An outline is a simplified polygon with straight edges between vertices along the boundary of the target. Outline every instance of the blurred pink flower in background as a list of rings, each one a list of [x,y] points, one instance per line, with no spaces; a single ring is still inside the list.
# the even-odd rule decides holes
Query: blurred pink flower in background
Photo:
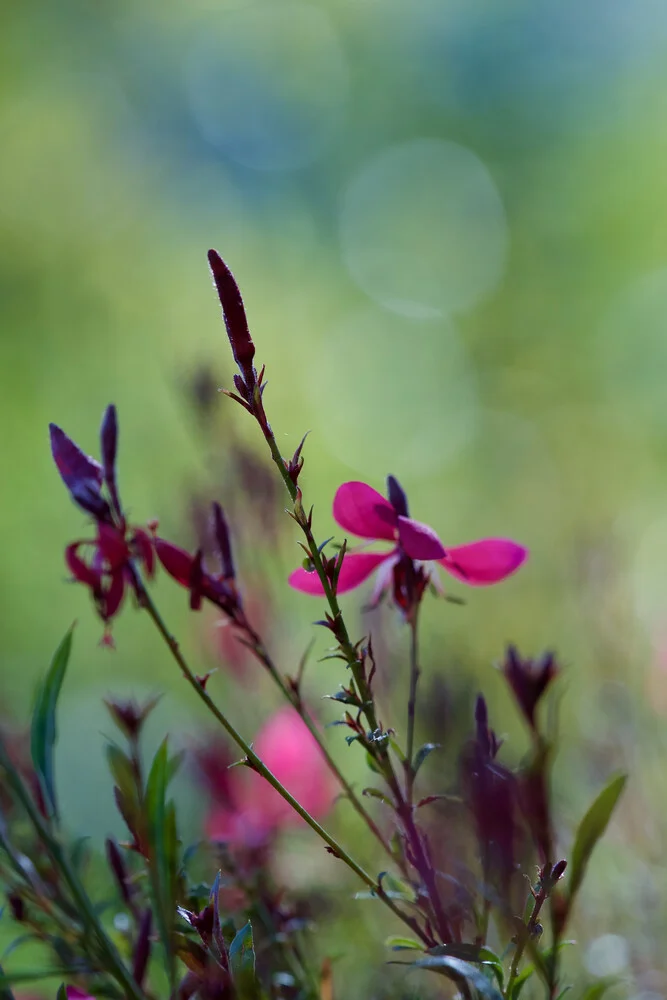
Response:
[[[212,804],[205,822],[205,832],[209,839],[252,848],[265,844],[279,829],[300,824],[301,820],[284,799],[259,775],[245,767],[229,768],[225,750],[203,750],[198,756],[199,764],[211,794]],[[336,787],[316,741],[293,707],[284,707],[276,712],[261,729],[254,743],[255,752],[278,779],[313,816],[320,817],[330,809],[336,793]]]
[[[394,547],[384,552],[346,552],[338,579],[337,592],[341,594],[356,588],[378,569],[372,600],[373,604],[389,586],[393,569],[403,556],[422,562],[436,561],[455,578],[472,586],[482,586],[497,583],[514,573],[526,560],[528,553],[526,548],[507,538],[489,538],[446,549],[432,528],[408,517],[407,498],[394,476],[388,476],[388,499],[366,483],[355,481],[342,484],[337,491],[333,503],[333,517],[344,530],[363,538],[394,542]],[[300,567],[291,574],[288,581],[293,588],[309,594],[321,596],[324,591],[317,573]]]

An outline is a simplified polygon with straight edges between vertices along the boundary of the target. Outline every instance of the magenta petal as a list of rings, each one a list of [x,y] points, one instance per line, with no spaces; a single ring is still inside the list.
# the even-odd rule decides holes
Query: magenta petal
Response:
[[[411,559],[422,560],[430,560],[439,559],[445,555],[445,548],[434,531],[428,526],[404,516],[398,516],[399,541],[404,551]]]
[[[351,553],[345,555],[338,579],[337,593],[342,594],[355,588],[367,579],[373,571],[394,553]],[[308,594],[321,596],[325,593],[316,571],[310,572],[300,567],[290,575],[288,583],[295,589]]]
[[[480,540],[472,543],[448,549],[445,557],[438,561],[454,577],[472,586],[490,585],[501,581],[516,571],[528,558],[528,549],[509,539],[496,538]]]
[[[366,538],[393,540],[395,538],[397,517],[393,507],[385,497],[368,485],[357,481],[343,483],[337,491],[333,503],[333,517],[341,527],[355,535]]]
[[[401,557],[397,550],[378,568],[369,603],[369,608],[374,608],[378,605],[385,594],[391,588],[394,567],[399,561]]]

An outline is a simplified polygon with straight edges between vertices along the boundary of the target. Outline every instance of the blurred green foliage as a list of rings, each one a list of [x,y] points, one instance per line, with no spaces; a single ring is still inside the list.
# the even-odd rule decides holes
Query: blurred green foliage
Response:
[[[63,546],[89,530],[62,490],[49,456],[46,426],[53,419],[93,452],[100,414],[109,400],[120,408],[122,493],[137,523],[158,515],[165,533],[189,544],[188,506],[223,477],[222,502],[237,489],[224,449],[231,438],[257,443],[240,410],[217,396],[213,429],[203,438],[187,388],[203,367],[222,385],[231,375],[219,310],[206,273],[205,250],[215,245],[232,266],[243,291],[260,358],[268,367],[267,405],[281,445],[290,452],[308,428],[304,488],[316,507],[320,538],[331,534],[330,499],[341,480],[361,477],[379,486],[388,471],[402,479],[415,514],[453,543],[488,534],[508,534],[531,546],[529,566],[502,588],[468,594],[464,609],[433,603],[428,610],[424,660],[469,695],[483,683],[502,728],[512,726],[507,697],[489,666],[509,638],[528,654],[553,645],[566,666],[560,704],[562,747],[555,774],[564,849],[593,792],[614,768],[629,768],[632,777],[614,829],[592,864],[579,908],[590,972],[621,972],[647,997],[667,989],[664,955],[667,707],[665,363],[667,359],[666,12],[650,0],[502,0],[395,0],[298,2],[237,0],[100,4],[27,2],[6,6],[0,38],[0,191],[0,389],[3,407],[0,630],[3,659],[0,694],[6,713],[24,719],[36,682],[69,621],[79,619],[76,649],[63,699],[60,777],[75,826],[106,832],[95,791],[103,768],[101,696],[111,690],[166,690],[161,725],[186,733],[198,717],[146,622],[126,613],[116,628],[117,653],[100,648],[85,589],[64,585]],[[283,662],[295,662],[307,640],[315,606],[305,598],[281,592],[275,642]],[[249,541],[237,558],[279,582],[300,557],[288,524],[277,553]],[[204,645],[174,588],[160,580],[156,594],[175,627],[197,649]],[[403,637],[396,622],[384,616],[393,669],[400,667]],[[335,665],[312,667],[314,691],[334,690]],[[524,736],[512,728],[508,752],[521,755]]]

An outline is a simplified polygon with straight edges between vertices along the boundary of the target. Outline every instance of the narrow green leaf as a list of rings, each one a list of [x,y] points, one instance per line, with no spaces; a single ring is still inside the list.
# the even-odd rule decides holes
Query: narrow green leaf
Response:
[[[54,749],[57,737],[56,722],[56,709],[58,699],[71,653],[74,626],[71,626],[56,650],[45,678],[38,690],[31,725],[31,756],[43,793],[47,810],[51,817],[57,819],[57,807],[54,777]]]
[[[424,945],[415,939],[403,937],[388,937],[385,942],[385,946],[395,951],[408,950],[424,951]]]
[[[64,983],[61,983],[56,996],[56,1000],[68,1000],[66,988]]]
[[[579,825],[570,857],[570,876],[568,910],[582,882],[588,862],[598,841],[605,831],[626,784],[627,774],[619,774],[612,779],[599,794],[590,807]]]
[[[259,991],[255,974],[255,953],[251,923],[248,921],[236,934],[229,947],[229,962],[237,993],[243,1000],[257,996]]]
[[[373,787],[368,787],[363,789],[362,794],[365,796],[374,798],[393,808],[393,804],[387,795],[378,789]]]
[[[540,951],[535,947],[532,952],[533,960],[530,964],[526,965],[516,978],[514,984],[512,992],[512,1000],[517,1000],[526,982],[537,972],[544,981],[548,984],[549,974],[549,968],[553,960],[553,949],[551,948],[543,952]],[[557,948],[557,953],[564,948],[576,944],[574,940],[569,939],[559,941]]]
[[[172,985],[174,973],[170,931],[171,915],[174,911],[171,899],[172,880],[169,859],[172,848],[169,837],[166,795],[169,763],[167,739],[165,738],[154,757],[146,786],[145,804],[148,822],[151,849],[150,872],[158,926]]]
[[[601,1000],[601,999],[606,991],[618,983],[618,979],[614,977],[609,977],[590,985],[581,996],[579,1000]]]
[[[115,783],[125,795],[132,794],[135,786],[135,775],[132,763],[129,757],[121,748],[111,742],[105,747],[108,765]]]
[[[416,894],[414,888],[406,881],[398,878],[391,873],[385,871],[378,874],[378,883],[387,896],[391,895],[392,898],[400,898],[410,902],[416,902]]]
[[[439,749],[441,745],[437,743],[426,743],[418,749],[415,755],[413,765],[413,772],[415,776],[428,757],[434,750]]]
[[[416,960],[411,964],[416,967],[429,969],[439,973],[456,982],[464,981],[472,986],[478,995],[489,1000],[503,1000],[502,995],[492,982],[480,969],[468,962],[451,956],[436,956],[430,955]]]
[[[367,765],[372,772],[382,775],[382,770],[381,768],[371,753],[367,751],[366,754],[366,759]]]

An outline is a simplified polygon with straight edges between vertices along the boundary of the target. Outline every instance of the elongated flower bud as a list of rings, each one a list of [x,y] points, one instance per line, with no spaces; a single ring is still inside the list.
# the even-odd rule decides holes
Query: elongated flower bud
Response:
[[[252,390],[256,383],[256,376],[253,364],[255,349],[249,330],[241,293],[231,272],[216,250],[209,250],[208,259],[213,278],[220,301],[229,340],[234,358],[242,374],[248,389]]]

